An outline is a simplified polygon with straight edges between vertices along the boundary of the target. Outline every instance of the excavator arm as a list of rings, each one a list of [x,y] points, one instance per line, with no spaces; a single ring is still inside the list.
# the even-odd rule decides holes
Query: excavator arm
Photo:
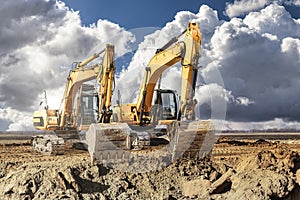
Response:
[[[100,85],[99,92],[99,115],[98,122],[103,123],[108,123],[110,122],[110,118],[112,114],[111,105],[111,100],[113,92],[114,86],[114,76],[115,72],[114,59],[114,46],[112,45],[107,45],[102,64],[103,67],[101,73],[98,74],[97,81]]]
[[[102,118],[103,115],[107,116],[110,109],[111,100],[113,83],[114,71],[114,66],[113,62],[114,56],[114,45],[107,44],[105,49],[93,55],[86,60],[78,64],[70,73],[67,79],[66,88],[64,93],[63,102],[63,106],[61,118],[60,123],[60,129],[64,129],[65,126],[69,126],[73,127],[76,126],[76,121],[71,119],[72,115],[72,111],[74,104],[75,97],[77,92],[84,82],[90,81],[96,78],[100,85],[98,93],[99,95],[99,104],[98,106],[99,110],[98,112],[100,116],[98,118]],[[100,56],[104,52],[103,60],[101,65],[97,64],[91,67],[86,67],[87,64],[95,59]]]
[[[181,115],[188,119],[194,119],[194,111],[195,101],[193,100],[195,87],[197,78],[198,62],[200,55],[200,47],[202,38],[200,30],[197,23],[189,23],[187,29],[179,36],[174,38],[169,42],[162,48],[157,50],[157,52],[150,61],[146,69],[137,104],[137,112],[140,113],[140,121],[142,121],[143,115],[150,112],[154,90],[157,82],[163,72],[168,68],[180,61],[182,66],[181,94],[180,100],[181,104],[180,111]],[[184,41],[178,42],[179,37],[185,33]]]
[[[65,91],[63,97],[63,107],[61,112],[61,116],[60,123],[59,122],[60,129],[64,129],[65,126],[74,127],[74,123],[72,119],[71,120],[73,109],[73,107],[75,99],[76,94],[84,82],[86,82],[95,79],[100,70],[101,66],[99,65],[93,65],[95,66],[89,68],[85,67],[77,67],[71,71],[70,72],[69,77],[68,75]]]

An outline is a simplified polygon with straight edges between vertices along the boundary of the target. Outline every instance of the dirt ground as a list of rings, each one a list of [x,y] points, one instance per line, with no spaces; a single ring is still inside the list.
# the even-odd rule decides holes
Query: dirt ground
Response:
[[[177,199],[233,199],[268,199],[275,200],[279,199],[290,200],[300,199],[300,158],[299,154],[300,141],[266,141],[262,140],[254,141],[236,141],[224,138],[220,138],[214,148],[210,157],[202,160],[179,160],[159,170],[142,173],[125,172],[108,166],[104,164],[92,164],[87,151],[68,149],[64,155],[52,156],[42,155],[33,151],[29,143],[24,141],[12,142],[0,141],[0,199],[24,200],[53,199],[160,199],[172,200]],[[137,163],[137,167],[145,167],[144,163]]]

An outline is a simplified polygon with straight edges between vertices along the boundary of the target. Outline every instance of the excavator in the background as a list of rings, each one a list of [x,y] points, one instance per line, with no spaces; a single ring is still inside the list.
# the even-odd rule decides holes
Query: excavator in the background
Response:
[[[110,44],[107,44],[105,49],[99,52],[94,54],[86,60],[75,64],[77,65],[71,70],[67,79],[66,85],[62,101],[62,110],[50,109],[46,105],[45,109],[41,110],[35,111],[33,117],[34,127],[39,130],[50,131],[54,131],[55,134],[45,134],[34,137],[32,141],[33,147],[34,149],[46,154],[59,154],[63,152],[65,148],[65,144],[64,139],[69,139],[78,138],[78,133],[81,131],[87,130],[92,123],[109,123],[112,114],[111,105],[111,99],[114,85],[114,73],[115,69],[114,64],[114,46]],[[96,64],[92,66],[86,66],[102,54],[103,54],[102,64]],[[85,83],[96,79],[96,85],[94,86]]]
[[[211,120],[201,121],[195,119],[195,107],[198,102],[194,99],[198,68],[198,62],[200,55],[200,49],[202,37],[197,23],[189,23],[186,30],[181,34],[170,41],[160,49],[158,49],[146,68],[137,103],[123,104],[119,101],[113,108],[112,122],[107,124],[103,123],[95,123],[91,124],[86,134],[86,142],[93,161],[98,161],[114,159],[121,159],[129,156],[130,152],[129,149],[142,149],[153,144],[152,141],[156,138],[166,138],[169,142],[169,149],[172,154],[172,161],[181,156],[195,158],[202,158],[210,152],[215,139],[213,127]],[[161,89],[160,80],[164,71],[180,61],[183,69],[182,70],[180,105],[178,104],[176,92],[168,89]],[[184,40],[179,42],[181,35],[185,35]]]

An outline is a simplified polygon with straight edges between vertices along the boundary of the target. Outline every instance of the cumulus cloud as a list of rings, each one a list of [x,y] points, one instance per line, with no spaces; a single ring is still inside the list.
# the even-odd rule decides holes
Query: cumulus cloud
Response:
[[[268,0],[241,0],[239,1],[235,0],[233,4],[227,3],[226,6],[226,14],[230,17],[232,18],[233,17],[239,16],[249,12],[257,10],[262,8],[270,1]]]
[[[30,116],[30,114],[25,112],[21,112],[12,108],[8,107],[9,108],[1,109],[0,107],[0,131],[19,131],[30,130],[34,130],[32,124],[32,113]]]
[[[127,50],[127,43],[134,40],[132,34],[116,24],[105,20],[99,20],[97,23],[87,27],[81,25],[79,13],[68,9],[62,1],[48,0],[12,1],[6,0],[2,2],[0,10],[0,23],[1,27],[0,34],[0,68],[1,72],[0,79],[0,108],[4,110],[11,109],[15,113],[19,112],[31,118],[33,110],[38,109],[39,103],[44,96],[43,91],[45,90],[49,91],[48,98],[49,107],[58,108],[62,97],[67,75],[72,66],[72,62],[82,61],[90,55],[103,49],[108,41],[116,43],[116,55],[123,55]],[[11,125],[15,123],[23,124],[18,117],[9,119],[1,115],[2,124],[1,129],[20,129],[24,126]],[[28,124],[32,127],[32,121]],[[113,37],[112,41],[107,40]]]
[[[249,29],[253,29],[260,34],[265,34],[264,36],[268,37],[272,40],[280,39],[280,40],[286,37],[290,37],[299,38],[300,32],[300,24],[299,20],[293,19],[290,14],[290,13],[286,11],[284,7],[276,4],[272,4],[267,7],[257,12],[251,12],[244,18],[243,23],[249,27]]]
[[[299,29],[299,23],[285,10],[283,6],[272,4],[258,12],[252,12],[243,19],[234,18],[228,22],[224,22],[221,26],[216,29],[215,33],[211,39],[211,49],[210,54],[219,67],[227,90],[232,91],[232,95],[236,97],[240,96],[249,98],[253,103],[241,107],[235,105],[229,104],[227,108],[227,119],[238,121],[267,121],[276,118],[287,118],[291,120],[299,120],[297,113],[299,113],[299,94],[296,92],[299,85],[299,50],[298,46],[300,34]],[[205,76],[210,76],[208,72]]]
[[[300,6],[300,1],[298,0],[236,0],[232,3],[226,3],[226,7],[225,14],[231,18],[247,14],[253,11],[256,11],[261,9],[270,4],[274,3],[278,4],[283,5]]]

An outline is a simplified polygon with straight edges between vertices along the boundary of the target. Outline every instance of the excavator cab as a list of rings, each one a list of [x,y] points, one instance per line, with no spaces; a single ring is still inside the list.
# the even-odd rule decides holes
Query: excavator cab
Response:
[[[36,129],[39,130],[56,130],[58,126],[59,120],[59,116],[58,112],[60,111],[54,109],[50,109],[46,107],[46,108],[42,110],[38,110],[34,112],[33,120],[33,124]]]
[[[77,124],[78,130],[82,129],[81,127],[85,125],[88,126],[92,123],[96,123],[97,122],[98,110],[98,105],[99,99],[97,93],[96,93],[93,85],[85,84],[83,84],[81,90],[79,97],[78,97],[80,100],[76,106],[79,106],[78,111]]]
[[[156,94],[154,95],[155,97],[153,104],[151,108],[151,119],[153,123],[157,123],[160,120],[176,120],[178,115],[178,100],[177,96],[176,91],[172,90],[162,89],[156,89],[155,92]]]

